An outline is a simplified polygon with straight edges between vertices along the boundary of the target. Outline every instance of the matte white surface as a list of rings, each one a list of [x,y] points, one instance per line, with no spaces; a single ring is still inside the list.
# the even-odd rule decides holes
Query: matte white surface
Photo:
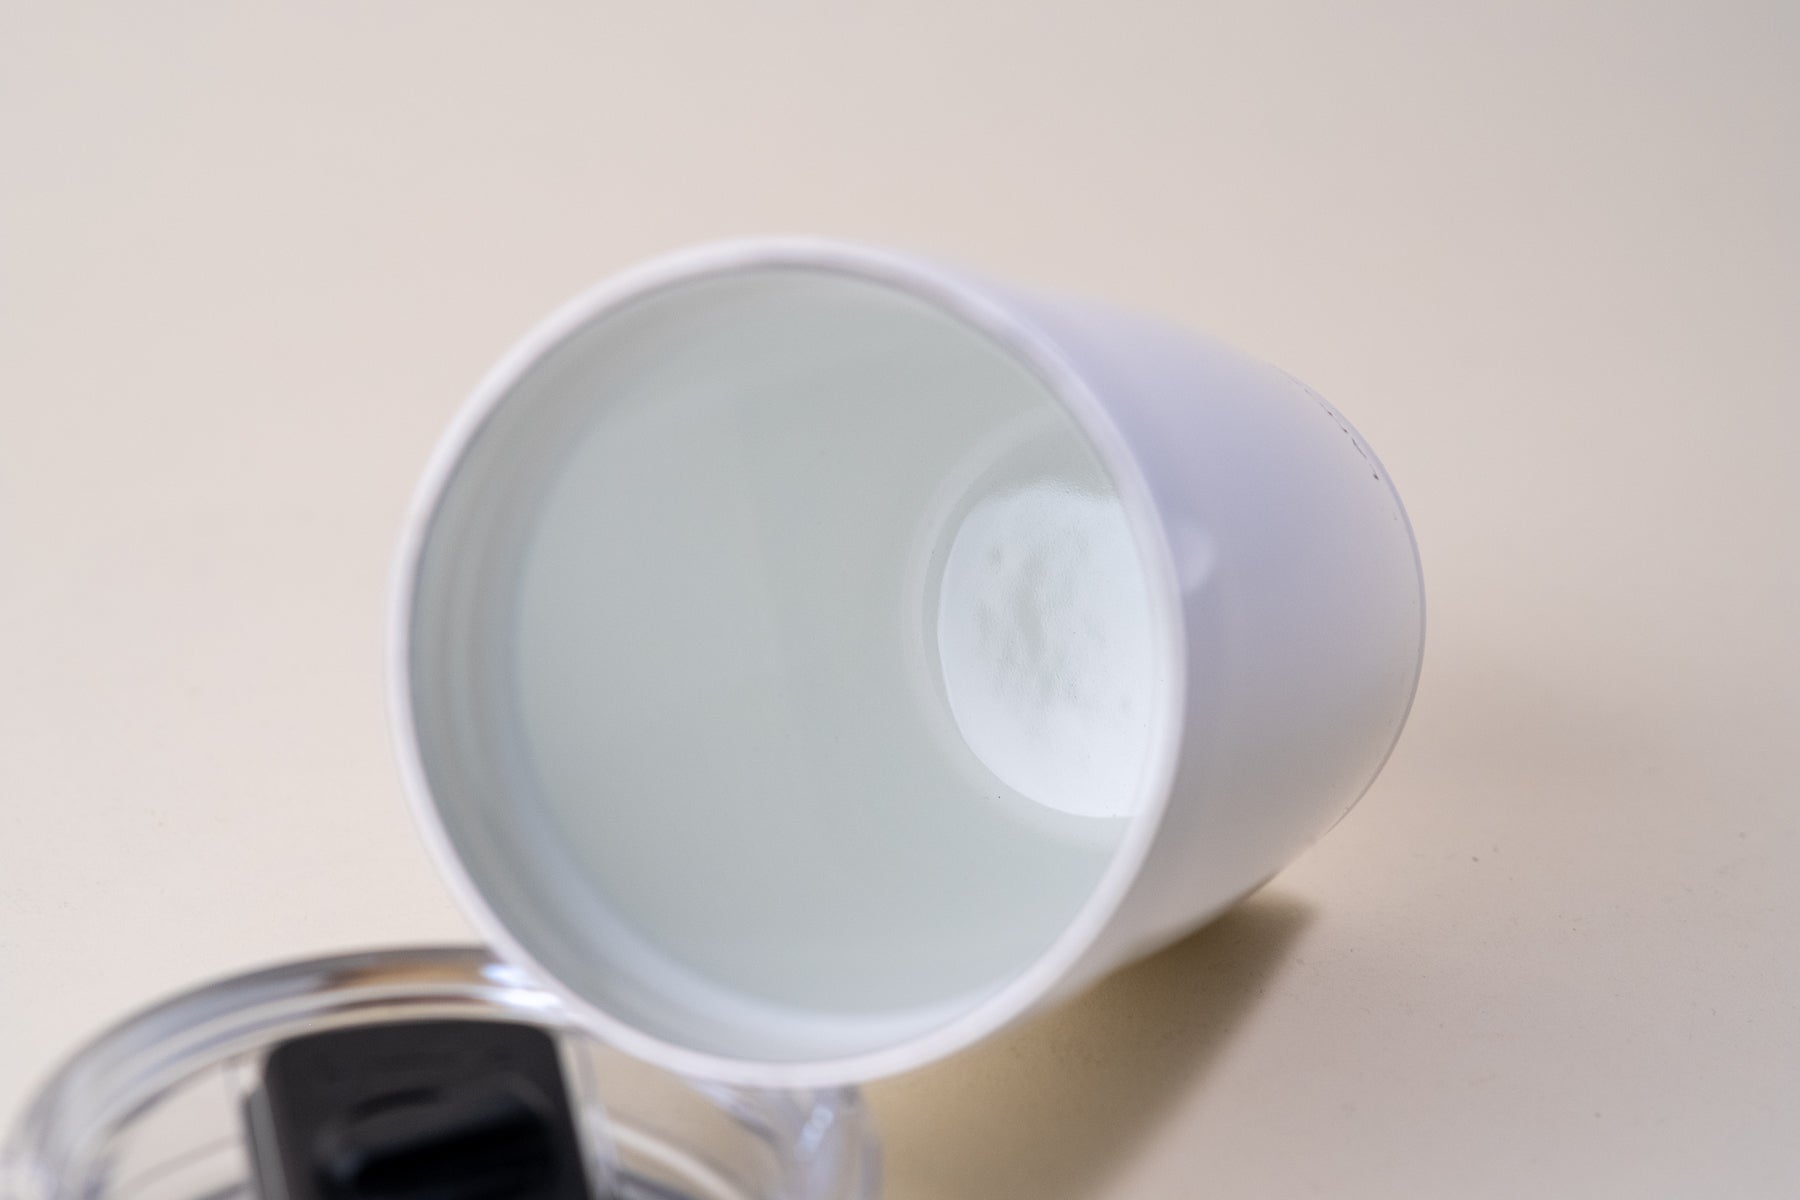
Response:
[[[1392,748],[1415,692],[1424,632],[1418,553],[1399,501],[1376,456],[1336,410],[1290,376],[1202,335],[1086,302],[1039,296],[895,251],[792,238],[744,239],[685,249],[597,285],[552,313],[499,361],[443,438],[408,516],[394,595],[390,692],[407,790],[452,889],[504,955],[531,967],[619,1046],[681,1074],[773,1088],[860,1083],[932,1063],[1192,930],[1272,876],[1362,795]],[[925,662],[968,649],[930,635],[967,590],[939,586],[962,514],[1017,495],[1019,480],[1087,497],[1128,541],[1109,563],[1125,605],[1112,615],[1074,593],[1032,529],[986,550],[1007,604],[977,606],[1009,654],[1036,658],[1008,719],[1045,720],[1037,689],[1095,691],[1071,635],[1085,621],[1102,646],[1135,626],[1137,679],[1122,698],[1138,749],[1124,764],[1124,818],[1077,818],[1019,792],[986,766],[964,675]],[[1065,517],[1049,535],[1080,546],[1094,529]],[[1050,449],[1008,462],[1024,432]]]
[[[0,21],[0,545],[0,1114],[65,1050],[131,1005],[213,974],[332,947],[466,936],[403,811],[381,713],[382,612],[395,527],[426,451],[473,381],[516,332],[582,284],[661,249],[723,234],[800,228],[919,248],[1008,277],[1164,313],[1281,364],[1349,412],[1397,477],[1420,535],[1432,597],[1431,651],[1410,730],[1380,783],[1350,818],[1260,895],[1207,931],[1017,1035],[874,1093],[897,1200],[1012,1197],[1789,1196],[1800,1186],[1800,1059],[1792,1018],[1800,988],[1800,776],[1791,749],[1800,718],[1800,482],[1789,461],[1800,430],[1799,32],[1791,5],[1140,5],[1091,10],[923,4],[881,17],[827,5],[728,10],[322,5],[276,13],[218,6],[5,6]]]

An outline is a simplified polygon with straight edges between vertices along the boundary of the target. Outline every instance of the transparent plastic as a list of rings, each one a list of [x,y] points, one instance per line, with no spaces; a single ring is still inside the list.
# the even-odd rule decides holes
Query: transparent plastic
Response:
[[[642,1200],[870,1200],[878,1194],[878,1154],[868,1118],[854,1089],[767,1092],[682,1079],[604,1046],[572,1023],[562,1005],[519,972],[476,948],[436,948],[363,953],[289,964],[198,989],[132,1016],[80,1050],[41,1088],[0,1151],[0,1200],[235,1200],[259,1196],[244,1115],[269,1050],[296,1036],[355,1025],[437,1019],[504,1021],[534,1025],[557,1035],[586,1147],[596,1197]]]

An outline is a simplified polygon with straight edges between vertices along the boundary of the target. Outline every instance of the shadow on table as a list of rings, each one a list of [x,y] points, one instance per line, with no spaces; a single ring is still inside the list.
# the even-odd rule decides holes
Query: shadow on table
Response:
[[[1256,1004],[1311,916],[1310,905],[1267,888],[1185,940],[1115,975],[1074,1000],[932,1068],[870,1088],[870,1098],[886,1143],[887,1200],[1073,1200],[1099,1196],[1107,1177],[1162,1120],[1173,1101],[1203,1076]]]

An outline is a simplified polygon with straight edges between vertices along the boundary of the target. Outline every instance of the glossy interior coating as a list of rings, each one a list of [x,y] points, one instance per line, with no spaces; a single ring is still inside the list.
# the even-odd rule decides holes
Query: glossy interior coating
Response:
[[[942,309],[882,283],[821,269],[786,266],[736,270],[668,286],[601,314],[549,351],[515,384],[471,440],[444,487],[417,565],[408,670],[415,734],[438,817],[462,866],[510,937],[572,991],[657,1038],[719,1054],[781,1062],[867,1052],[934,1027],[991,995],[1049,948],[1096,886],[1141,795],[1162,662],[1137,551],[1117,492],[1081,432],[1041,381],[1008,353]]]

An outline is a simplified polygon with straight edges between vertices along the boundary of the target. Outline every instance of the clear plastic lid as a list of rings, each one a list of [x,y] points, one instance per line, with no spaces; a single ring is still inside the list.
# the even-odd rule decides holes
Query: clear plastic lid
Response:
[[[866,1200],[878,1194],[877,1146],[855,1089],[768,1092],[681,1079],[604,1046],[572,1022],[558,1001],[480,948],[438,948],[364,953],[288,964],[201,988],[134,1015],[79,1050],[41,1089],[8,1138],[0,1163],[0,1200],[480,1200],[498,1196],[638,1200]]]

